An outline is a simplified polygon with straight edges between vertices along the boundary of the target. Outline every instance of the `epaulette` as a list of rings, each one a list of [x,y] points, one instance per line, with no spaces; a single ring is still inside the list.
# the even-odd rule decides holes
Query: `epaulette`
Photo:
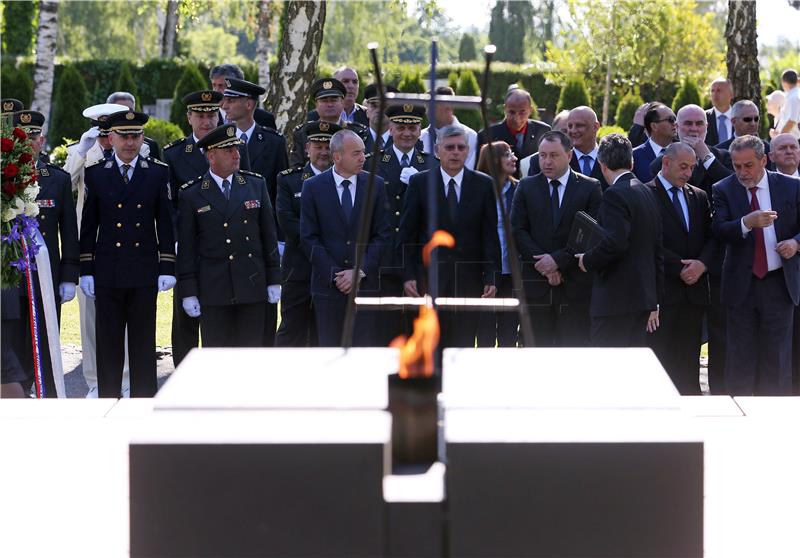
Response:
[[[277,136],[281,136],[282,138],[282,134],[276,130],[272,128],[260,125],[256,127],[261,131],[270,133]]]
[[[53,170],[54,170],[58,173],[62,173],[68,176],[70,176],[68,172],[64,170],[60,167],[54,164],[50,163],[46,163],[47,168]]]
[[[263,175],[251,171],[245,170],[241,170],[240,168],[239,173],[242,174],[253,176],[264,179]]]
[[[368,127],[363,125],[363,124],[356,122],[348,122],[346,126],[347,129],[349,129],[360,132],[364,132],[368,130]]]
[[[185,183],[178,188],[182,190],[191,186],[203,177],[198,177],[196,178],[191,180]]]
[[[300,130],[308,124],[309,123],[314,121],[307,121],[300,124],[294,128],[294,131],[296,131]]]
[[[146,159],[150,162],[166,167],[169,167],[169,165],[161,160],[151,156],[148,156]]]
[[[188,137],[184,137],[178,139],[171,142],[162,149],[166,150],[169,149],[173,147],[181,144],[185,142],[187,138]]]
[[[79,144],[79,141],[75,141],[73,142],[69,143],[64,147],[68,148]]]
[[[299,166],[291,167],[280,172],[279,174],[284,176],[292,174],[301,171],[304,167],[304,165],[297,165]]]
[[[373,156],[373,152],[369,152],[365,153],[365,160],[369,159]]]
[[[91,163],[87,164],[86,164],[84,168],[87,169],[97,166],[98,164],[106,162],[106,158],[102,158],[95,161]]]

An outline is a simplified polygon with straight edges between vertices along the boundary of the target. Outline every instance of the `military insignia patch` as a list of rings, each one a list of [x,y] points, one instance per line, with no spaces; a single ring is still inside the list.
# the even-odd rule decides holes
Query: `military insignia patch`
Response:
[[[149,168],[147,161],[143,160],[141,160],[141,168],[145,169]]]
[[[322,131],[328,131],[330,128],[330,126],[328,122],[319,121],[319,130]]]
[[[98,119],[99,122],[106,122],[108,119],[108,115],[101,115]]]
[[[15,105],[11,102],[4,102],[2,107],[3,111],[9,111],[13,110],[14,106]]]
[[[135,114],[132,112],[128,112],[126,115],[126,119],[128,120],[132,120],[135,118]]]
[[[197,210],[197,213],[202,213],[210,211],[211,209],[210,205],[207,205],[202,207]]]
[[[204,180],[201,185],[201,189],[205,190],[208,189],[209,189],[210,184],[208,180]]]
[[[312,175],[312,173],[304,173],[301,178],[303,179],[301,180],[305,180],[311,177]]]
[[[425,161],[423,157],[419,155],[417,155],[417,162],[420,164],[424,164]]]
[[[246,183],[246,179],[242,176],[241,175],[237,176],[237,182],[240,184],[244,184]]]
[[[49,171],[49,170],[45,168],[38,169],[39,176],[50,176]]]
[[[294,198],[301,198],[302,196],[302,192],[298,192],[294,194]]]
[[[261,204],[260,200],[248,200],[244,202],[244,205],[245,209],[249,209],[260,208]]]
[[[225,83],[226,87],[229,88],[231,87],[231,82],[227,79],[226,78]]]
[[[113,165],[113,162],[108,160],[104,166],[105,169],[111,169]]]
[[[36,200],[38,207],[43,208],[51,208],[55,207],[55,200],[51,199],[40,199]]]
[[[20,114],[19,118],[21,122],[26,124],[31,122],[31,114],[27,113],[24,113]]]
[[[166,186],[167,190],[167,195],[169,200],[172,200],[172,190],[168,181]]]
[[[201,97],[202,101],[207,102],[211,101],[212,97],[212,96],[210,92],[205,92],[201,94]]]
[[[330,81],[326,81],[322,83],[323,89],[325,89],[327,90],[332,88],[333,86],[332,82]]]
[[[403,111],[406,113],[412,113],[413,111],[413,106],[410,104],[404,104],[403,107]]]
[[[189,153],[193,152],[193,148],[194,144],[187,144],[185,148],[185,152],[188,153]]]
[[[263,135],[260,133],[257,134],[257,138],[259,141],[263,141]]]
[[[389,162],[391,158],[390,154],[386,153],[388,154],[384,154],[383,159],[382,157],[382,162]]]
[[[229,127],[226,132],[227,136],[229,137],[233,137],[235,133],[234,128],[235,127]]]

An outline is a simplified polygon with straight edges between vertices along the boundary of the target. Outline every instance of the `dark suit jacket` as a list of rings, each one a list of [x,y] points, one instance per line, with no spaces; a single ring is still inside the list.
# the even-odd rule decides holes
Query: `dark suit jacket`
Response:
[[[162,156],[159,144],[154,140],[148,137],[144,137],[144,141],[149,147],[150,151],[148,156],[161,160]]]
[[[651,163],[657,158],[657,154],[653,150],[648,140],[634,149],[632,153],[634,163],[633,172],[637,179],[643,183],[650,182],[655,176],[650,169]]]
[[[608,187],[608,185],[602,172],[599,162],[595,161],[592,171],[589,177],[597,180],[600,184],[603,191]],[[536,153],[531,157],[528,176],[535,176],[541,172],[538,153]],[[570,162],[570,167],[574,172],[582,175],[582,170],[580,167],[580,162],[573,150]]]
[[[136,288],[156,286],[158,275],[175,275],[175,248],[168,194],[169,169],[166,164],[153,158],[139,156],[130,182],[125,185],[114,158],[101,160],[85,168],[85,185],[87,193],[82,215],[80,234],[80,275],[93,275],[97,286],[112,288]]]
[[[286,143],[284,137],[273,129],[257,125],[247,143],[249,169],[242,165],[242,170],[247,170],[259,174],[265,179],[270,198],[271,207],[275,206],[277,191],[277,174],[289,167],[287,158]]]
[[[549,298],[552,287],[534,268],[536,262],[534,255],[550,254],[556,262],[564,280],[563,287],[568,300],[575,303],[588,304],[591,290],[591,277],[578,269],[576,257],[566,247],[575,215],[579,211],[584,211],[596,218],[602,199],[602,190],[598,181],[572,171],[563,194],[559,220],[554,225],[549,182],[543,174],[525,178],[517,186],[511,213],[511,222],[514,236],[519,250],[528,301],[535,304],[537,299]]]
[[[289,156],[289,162],[292,166],[303,165],[309,160],[305,151],[306,137],[304,129],[308,121],[295,127],[292,133],[292,147]],[[371,140],[368,127],[358,123],[348,123],[342,126],[351,130],[358,134],[364,142],[366,146]]]
[[[496,272],[501,270],[499,238],[497,232],[497,210],[492,181],[487,175],[465,168],[463,176],[456,223],[450,219],[440,168],[436,167],[414,175],[409,182],[401,218],[399,240],[403,246],[403,280],[417,280],[418,290],[425,284],[422,280],[426,272],[423,266],[421,247],[430,240],[427,231],[428,215],[432,210],[428,203],[429,174],[434,173],[437,201],[437,228],[451,233],[455,239],[455,248],[437,248],[439,287],[438,295],[443,296],[462,296],[473,297],[482,295],[484,285],[494,284]]]
[[[631,127],[628,132],[628,137],[631,143],[634,148],[646,142],[648,138],[645,128],[641,125],[634,123]]]
[[[702,261],[709,270],[714,260],[717,244],[712,234],[711,206],[707,196],[703,190],[687,184],[684,192],[687,202],[689,217],[689,232],[684,228],[682,218],[678,213],[669,194],[658,177],[646,184],[653,192],[657,200],[662,219],[664,264],[664,304],[674,304],[689,303],[699,305],[708,305],[710,301],[708,276],[706,272],[693,286],[686,285],[679,277],[684,265],[679,261],[683,259],[694,259]]]
[[[274,114],[260,107],[255,109],[253,117],[258,125],[277,130]],[[224,125],[224,119],[220,113],[218,121],[218,126]]]
[[[707,132],[705,140],[705,143],[710,146],[715,146],[720,143],[719,140],[719,133],[717,127],[717,121],[715,116],[713,107],[705,111],[708,126],[707,127]]]
[[[59,283],[64,282],[78,283],[79,267],[79,248],[77,220],[72,194],[70,175],[55,165],[37,162],[39,193],[36,199],[40,211],[37,217],[39,228],[48,250],[54,291],[57,298],[59,294]]]
[[[366,107],[355,102],[355,113],[353,117],[353,121],[367,127],[369,126],[369,119],[368,119]],[[307,121],[315,121],[319,119],[319,115],[316,109],[312,109],[307,116]]]
[[[304,182],[301,198],[301,241],[307,245],[311,255],[311,291],[312,295],[335,298],[344,297],[333,282],[335,273],[355,267],[355,250],[360,222],[367,191],[368,174],[363,171],[357,175],[355,196],[350,221],[345,218],[331,169]],[[361,281],[359,291],[376,293],[379,287],[378,273],[382,251],[387,248],[388,235],[388,224],[385,213],[385,193],[383,180],[377,176],[374,183],[375,191],[369,234],[361,268],[366,275]]]
[[[664,264],[662,244],[662,230],[661,217],[657,202],[651,190],[636,179],[632,173],[624,175],[604,192],[598,220],[605,231],[605,236],[597,246],[585,253],[583,260],[587,272],[595,272],[590,310],[591,317],[611,316],[655,310],[663,295]]]
[[[164,161],[170,166],[170,194],[173,206],[177,209],[178,203],[178,193],[182,185],[203,175],[208,171],[209,165],[205,155],[196,146],[193,134],[166,145],[164,151]]]
[[[722,275],[721,297],[724,304],[739,305],[745,301],[753,275],[752,268],[755,250],[755,235],[751,232],[743,237],[740,224],[741,218],[750,213],[750,196],[736,176],[732,175],[714,186],[713,204],[714,208],[713,230],[715,235],[724,245],[725,254]],[[791,237],[800,243],[800,180],[776,173],[767,171],[772,209],[778,213],[778,218],[773,222],[778,243]],[[790,259],[782,259],[784,275],[788,292],[795,305],[800,304],[800,254]]]
[[[229,200],[225,199],[219,187],[210,174],[184,185],[181,192],[179,206],[179,287],[183,297],[198,296],[201,305],[221,306],[267,302],[267,285],[280,284],[280,265],[274,221],[274,215],[263,177],[244,171],[233,174]]]
[[[492,141],[504,141],[510,145],[517,158],[517,169],[519,169],[519,160],[532,154],[538,152],[538,147],[541,136],[552,128],[545,123],[537,120],[529,119],[526,133],[524,139],[522,149],[517,149],[516,143],[516,139],[507,126],[505,120],[490,127]],[[477,135],[478,149],[487,142],[486,130],[481,130]]]
[[[707,170],[701,162],[697,163],[690,178],[689,183],[697,186],[705,191],[708,197],[712,195],[712,185],[733,173],[731,160],[729,152],[709,145],[709,150],[713,153],[715,157],[714,161],[710,164]],[[661,169],[663,156],[658,156],[651,164],[650,168],[652,176],[656,176]]]
[[[719,149],[724,150],[729,152],[732,143],[735,138],[736,137],[732,137],[727,140],[715,146]],[[770,151],[770,142],[762,139],[762,143],[764,144],[764,150],[766,155],[768,155]],[[768,158],[767,165],[767,170],[775,171],[776,170],[773,162]]]
[[[300,238],[301,200],[302,187],[305,180],[314,176],[310,163],[285,170],[278,175],[278,187],[276,211],[278,222],[284,234],[285,246],[281,266],[281,274],[283,282],[290,281],[309,282],[311,275],[310,252]]]

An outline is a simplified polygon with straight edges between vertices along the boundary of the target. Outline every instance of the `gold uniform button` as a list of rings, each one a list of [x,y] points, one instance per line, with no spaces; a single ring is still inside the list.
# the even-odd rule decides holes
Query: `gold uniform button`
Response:
[[[251,258],[252,258],[252,253],[248,253],[248,257]]]
[[[121,243],[119,242],[117,242],[116,245],[116,247],[119,247],[117,248],[121,247]]]
[[[136,247],[139,247],[140,243],[139,245],[139,242],[137,242],[133,245]]]
[[[246,219],[242,222],[245,224],[249,223],[248,222]]]
[[[229,260],[233,260],[234,259],[234,255],[230,254],[232,255],[229,255]]]
[[[396,227],[395,230],[397,232],[399,232],[399,227]]]
[[[42,232],[42,235],[43,237],[46,236],[46,232]]]
[[[398,211],[396,211],[395,214],[395,216],[400,216],[400,212]]]
[[[397,200],[400,200],[401,198],[400,194],[399,196],[398,194],[396,197]]]
[[[122,203],[119,203],[118,202],[117,207],[121,209],[123,206],[123,204]]]
[[[230,239],[226,239],[226,243],[229,244],[231,243],[231,240]]]
[[[226,228],[228,227],[228,223],[226,222],[227,223],[223,223],[223,227]]]
[[[43,214],[41,214],[40,217],[41,220],[44,220],[46,216]]]
[[[136,228],[139,228],[140,227],[140,223],[137,222],[135,225]]]
[[[137,209],[141,209],[142,207],[142,205],[141,204],[137,204]]]
[[[250,240],[248,236],[246,236],[245,239],[247,241],[249,241]]]
[[[119,222],[116,224],[117,228],[121,228],[122,227],[122,223],[120,222]]]

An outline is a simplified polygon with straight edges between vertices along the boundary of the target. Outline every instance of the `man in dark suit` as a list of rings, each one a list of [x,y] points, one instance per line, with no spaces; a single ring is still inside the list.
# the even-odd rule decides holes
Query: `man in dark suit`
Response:
[[[658,305],[662,298],[664,276],[661,217],[656,199],[651,190],[636,179],[632,173],[632,149],[629,140],[621,134],[611,134],[601,139],[598,156],[604,175],[611,186],[604,192],[598,220],[605,232],[604,239],[584,254],[577,254],[580,270],[594,273],[590,310],[591,322],[591,342],[593,346],[608,347],[647,346],[647,335],[658,328]]]
[[[492,181],[487,175],[464,168],[469,148],[465,130],[460,126],[447,126],[437,135],[436,152],[441,166],[414,175],[409,182],[401,218],[399,237],[403,253],[404,291],[406,295],[415,297],[432,290],[422,287],[426,271],[423,267],[421,247],[430,240],[428,232],[428,213],[437,211],[437,228],[448,232],[456,239],[454,248],[437,247],[438,271],[437,296],[493,298],[496,293],[495,276],[501,269],[499,240],[497,232],[497,212]],[[478,321],[459,311],[440,311],[441,347],[474,347]],[[428,205],[429,176],[432,172],[435,176],[437,203],[435,209]]]
[[[254,111],[259,97],[266,92],[264,88],[246,81],[229,78],[227,82],[228,86],[223,94],[222,107],[226,110],[228,119],[235,122],[237,129],[237,137],[245,142],[240,147],[240,168],[258,174],[265,180],[270,200],[270,209],[275,208],[277,191],[277,174],[288,167],[285,138],[275,130],[258,125],[254,119]],[[263,345],[269,347],[274,346],[274,340],[277,323],[277,306],[271,303],[267,303]],[[278,240],[282,242],[283,236],[274,217]]]
[[[114,149],[113,158],[101,160],[85,168],[86,201],[83,210],[80,233],[80,285],[86,297],[95,298],[98,383],[100,397],[120,397],[127,327],[128,332],[131,397],[149,397],[155,395],[157,389],[155,344],[157,291],[168,290],[175,285],[175,248],[168,196],[169,169],[166,164],[152,157],[143,158],[139,154],[147,115],[131,111],[122,111],[109,116],[110,139]]]
[[[518,185],[511,214],[513,232],[520,254],[527,301],[531,306],[531,315],[536,345],[541,347],[587,346],[589,339],[589,302],[591,291],[591,278],[578,270],[577,262],[566,246],[576,213],[581,210],[596,218],[601,203],[602,191],[598,181],[575,172],[570,166],[572,143],[563,132],[551,131],[543,135],[539,145],[539,162],[542,167],[542,173],[523,179]]]
[[[254,173],[239,170],[240,155],[238,149],[243,140],[236,136],[237,128],[232,123],[214,129],[197,143],[198,149],[204,149],[209,162],[209,171],[200,178],[183,185],[179,205],[179,269],[183,308],[191,317],[199,317],[204,347],[263,346],[266,308],[265,302],[276,305],[280,298],[280,265],[273,213],[264,178]]]
[[[676,117],[671,109],[665,105],[656,102],[646,113],[644,119],[644,126],[647,131],[648,139],[640,145],[633,149],[633,156],[634,164],[633,171],[635,176],[643,183],[651,181],[655,175],[650,171],[650,166],[655,159],[664,152],[667,146],[676,140]]]
[[[633,122],[627,133],[629,139],[634,149],[647,141],[648,137],[644,124],[644,117],[649,110],[655,106],[663,104],[657,101],[653,101],[644,103],[638,107],[634,115]]]
[[[203,90],[189,93],[182,100],[187,109],[187,119],[192,129],[192,134],[169,144],[164,149],[164,157],[170,168],[170,197],[173,208],[174,237],[178,240],[177,218],[180,187],[185,184],[205,174],[208,169],[208,162],[204,154],[196,144],[216,127],[219,117],[219,104],[223,97],[220,92]],[[183,310],[181,302],[183,297],[178,284],[173,295],[173,315],[171,336],[173,363],[176,368],[190,350],[199,345],[199,319],[191,317]]]
[[[710,96],[713,107],[705,111],[708,131],[704,142],[709,145],[717,145],[726,141],[733,136],[731,105],[734,96],[733,87],[730,81],[720,77],[713,81],[710,88]]]
[[[70,175],[58,167],[42,161],[38,156],[46,140],[42,132],[45,119],[44,114],[34,111],[24,110],[14,113],[14,125],[23,129],[30,139],[33,150],[39,188],[36,202],[39,208],[37,218],[39,231],[47,248],[51,274],[49,278],[40,276],[38,271],[34,272],[39,323],[41,359],[46,397],[56,397],[50,350],[46,328],[43,295],[40,285],[40,281],[50,281],[55,300],[56,315],[60,325],[61,305],[75,297],[79,270],[79,252],[77,220],[73,202]],[[22,312],[21,317],[22,346],[16,351],[25,370],[33,374],[34,366],[31,349],[32,341],[28,312]],[[22,308],[28,308],[28,298],[26,289],[18,289],[22,299]]]
[[[741,100],[733,104],[730,111],[733,134],[728,140],[720,143],[716,147],[720,149],[729,150],[732,143],[736,137],[747,135],[753,135],[758,136],[760,129],[760,112],[758,106],[750,100]],[[766,140],[761,140],[764,144],[766,154],[769,155],[770,149],[770,142]],[[767,170],[775,171],[774,165],[768,157]]]
[[[355,69],[344,66],[334,72],[333,77],[339,81],[344,85],[346,92],[343,102],[340,120],[342,122],[354,122],[368,128],[369,122],[367,107],[356,102],[359,90],[359,78]],[[320,113],[315,109],[308,113],[307,120],[314,121],[320,119]],[[365,95],[364,100],[366,104],[370,96],[365,88]]]
[[[589,107],[581,106],[570,110],[567,119],[567,132],[573,146],[569,162],[570,167],[576,172],[599,181],[603,190],[608,187],[597,160],[597,132],[600,126],[595,111]],[[538,153],[531,156],[528,176],[533,176],[541,172]]]
[[[714,191],[714,233],[725,246],[725,256],[722,280],[722,299],[727,308],[728,355],[725,371],[725,382],[730,395],[792,395],[792,345],[794,308],[800,301],[800,259],[797,255],[800,244],[800,185],[797,180],[765,170],[766,162],[762,141],[756,136],[741,136],[732,143],[731,152],[736,174],[716,184]]]
[[[711,205],[704,191],[687,183],[696,162],[694,151],[688,145],[678,142],[668,146],[664,154],[662,171],[647,185],[652,190],[658,202],[663,228],[664,264],[664,297],[659,314],[659,327],[650,339],[652,348],[682,395],[700,395],[699,364],[703,316],[710,300],[707,270],[711,266],[716,248],[711,229]]]
[[[307,179],[321,174],[330,168],[331,163],[329,143],[332,136],[341,129],[338,125],[320,121],[307,123],[305,133],[308,140],[305,148],[310,160],[306,165],[289,168],[278,175],[277,211],[278,221],[285,235],[286,242],[281,264],[282,285],[281,306],[281,322],[276,334],[275,347],[301,347],[318,345],[315,319],[310,287],[311,269],[309,248],[301,241],[301,197],[303,184]]]
[[[320,347],[340,346],[348,295],[360,276],[359,292],[377,294],[380,259],[389,237],[385,208],[385,195],[382,178],[375,177],[372,216],[361,268],[355,270],[355,254],[358,231],[366,204],[368,174],[363,171],[365,156],[363,141],[354,131],[346,129],[335,133],[329,142],[334,164],[331,169],[304,182],[301,199],[301,239],[311,253],[311,288]],[[369,346],[374,344],[374,325],[369,312],[356,314],[353,342],[355,346]]]
[[[370,84],[365,89],[365,101],[369,123],[368,135],[365,141],[366,154],[373,154],[375,143],[377,142],[380,150],[387,146],[390,136],[390,131],[389,120],[385,113],[380,113],[380,100],[378,90],[376,84]],[[386,85],[386,93],[397,93],[397,89],[390,85]],[[379,138],[377,131],[380,126],[381,134]]]
[[[376,170],[377,174],[384,179],[386,195],[386,212],[389,225],[389,236],[388,247],[383,253],[380,272],[380,296],[403,296],[403,265],[401,252],[395,249],[398,243],[402,210],[409,181],[417,173],[431,168],[435,165],[433,156],[417,148],[421,132],[421,122],[425,115],[424,107],[405,105],[392,105],[386,111],[389,122],[390,137],[385,148],[381,151]],[[406,329],[402,311],[382,311],[379,324],[378,345],[386,346]]]
[[[520,88],[513,88],[506,95],[504,106],[505,117],[503,121],[490,127],[491,141],[504,141],[511,146],[518,161],[538,151],[538,144],[543,134],[550,130],[550,126],[541,121],[530,119],[532,108],[532,99],[529,92]],[[488,142],[488,137],[485,130],[481,130],[478,134],[478,148]]]
[[[212,89],[219,93],[224,93],[226,88],[225,79],[232,78],[242,80],[244,79],[244,73],[238,65],[232,64],[224,64],[212,67],[209,73],[209,79]],[[257,107],[254,112],[254,120],[261,126],[277,130],[274,114],[262,108]],[[218,119],[217,126],[232,122],[226,116],[223,110],[220,109]]]
[[[339,125],[340,127],[354,131],[365,143],[369,142],[369,135],[368,126],[355,121],[349,121],[343,118],[344,106],[347,89],[344,84],[337,79],[328,77],[318,79],[311,85],[310,94],[315,101],[316,111],[319,120]],[[306,122],[297,126],[292,133],[292,147],[289,159],[292,166],[304,164],[307,159],[307,155],[304,150],[306,139],[304,132]]]

